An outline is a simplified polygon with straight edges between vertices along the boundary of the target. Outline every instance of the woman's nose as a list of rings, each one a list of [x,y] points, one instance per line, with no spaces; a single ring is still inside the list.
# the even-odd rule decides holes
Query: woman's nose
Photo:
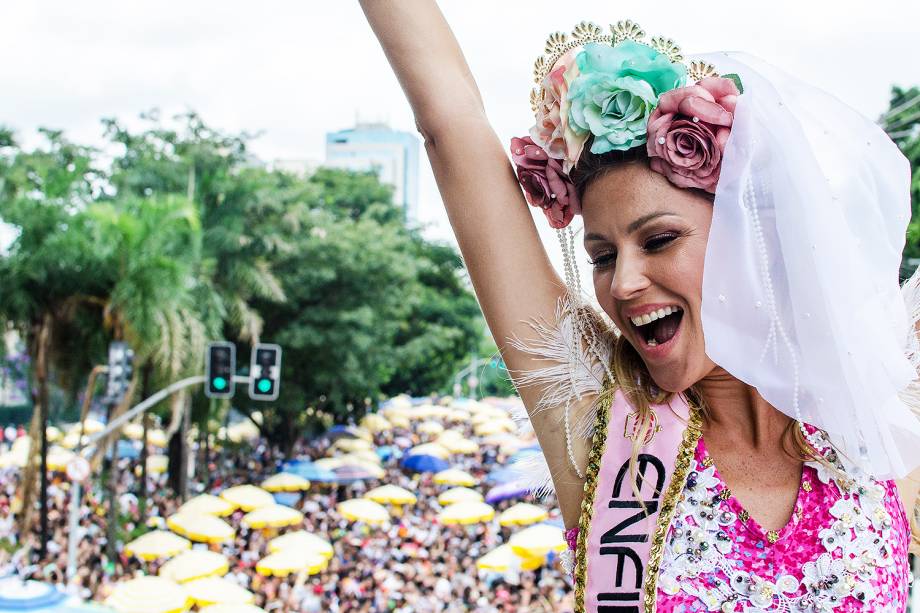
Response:
[[[630,258],[621,256],[617,260],[615,267],[610,289],[611,296],[618,301],[624,301],[632,299],[648,287],[650,283],[640,261],[635,258]]]

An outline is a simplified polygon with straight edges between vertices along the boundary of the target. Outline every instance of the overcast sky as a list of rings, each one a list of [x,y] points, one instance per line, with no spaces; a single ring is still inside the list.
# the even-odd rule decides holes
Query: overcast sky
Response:
[[[157,106],[166,115],[193,108],[210,124],[227,131],[263,132],[251,147],[261,159],[292,158],[323,160],[325,132],[352,126],[356,118],[387,121],[396,129],[415,130],[406,100],[355,0],[269,2],[161,0],[157,2],[84,0],[69,3],[31,0],[4,3],[0,15],[4,33],[0,37],[0,122],[15,128],[21,141],[33,145],[36,126],[64,129],[71,139],[96,145],[101,139],[100,117],[113,116],[128,122],[141,112]],[[629,17],[650,33],[673,37],[687,54],[740,49],[758,56],[833,93],[867,116],[875,118],[886,108],[890,85],[920,85],[920,63],[916,46],[920,33],[920,2],[913,0],[875,0],[868,2],[797,0],[612,2],[608,0],[443,0],[440,5],[458,38],[482,92],[488,113],[503,143],[526,132],[534,120],[529,106],[532,66],[549,32],[570,30],[581,19],[604,25]],[[423,160],[420,192],[422,221],[434,224],[428,235],[435,238],[452,237],[427,162]],[[561,270],[554,234],[535,210],[550,254]],[[588,279],[585,255],[581,254],[578,266]]]

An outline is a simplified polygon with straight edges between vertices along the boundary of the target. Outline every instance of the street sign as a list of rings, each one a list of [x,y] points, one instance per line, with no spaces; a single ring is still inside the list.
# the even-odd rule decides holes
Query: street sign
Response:
[[[208,343],[205,359],[205,395],[210,398],[230,398],[234,396],[235,387],[233,383],[236,367],[235,344],[224,341]]]
[[[281,347],[276,344],[258,343],[253,348],[251,356],[249,392],[249,396],[254,400],[272,401],[278,399],[280,388],[281,362]]]
[[[90,464],[84,457],[77,455],[72,458],[66,465],[66,474],[71,481],[80,483],[84,482],[89,478],[91,470]]]

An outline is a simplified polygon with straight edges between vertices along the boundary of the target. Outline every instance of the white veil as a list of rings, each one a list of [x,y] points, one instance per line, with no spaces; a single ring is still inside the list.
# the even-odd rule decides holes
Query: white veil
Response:
[[[700,56],[724,74],[739,74],[743,87],[722,162],[704,268],[702,318],[706,350],[711,359],[739,379],[755,387],[767,401],[790,416],[824,429],[848,458],[878,477],[902,476],[920,463],[920,423],[910,408],[910,386],[919,377],[911,358],[918,348],[912,330],[915,315],[907,312],[897,277],[910,213],[910,167],[905,157],[878,126],[832,96],[744,53],[720,53]]]

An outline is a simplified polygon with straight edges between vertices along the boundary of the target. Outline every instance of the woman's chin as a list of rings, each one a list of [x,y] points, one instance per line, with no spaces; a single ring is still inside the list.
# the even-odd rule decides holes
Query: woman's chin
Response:
[[[650,371],[652,379],[660,390],[673,393],[683,392],[689,388],[696,382],[692,377],[688,377],[685,373],[676,372],[672,369],[656,369]],[[655,370],[661,370],[665,372],[655,372]]]

